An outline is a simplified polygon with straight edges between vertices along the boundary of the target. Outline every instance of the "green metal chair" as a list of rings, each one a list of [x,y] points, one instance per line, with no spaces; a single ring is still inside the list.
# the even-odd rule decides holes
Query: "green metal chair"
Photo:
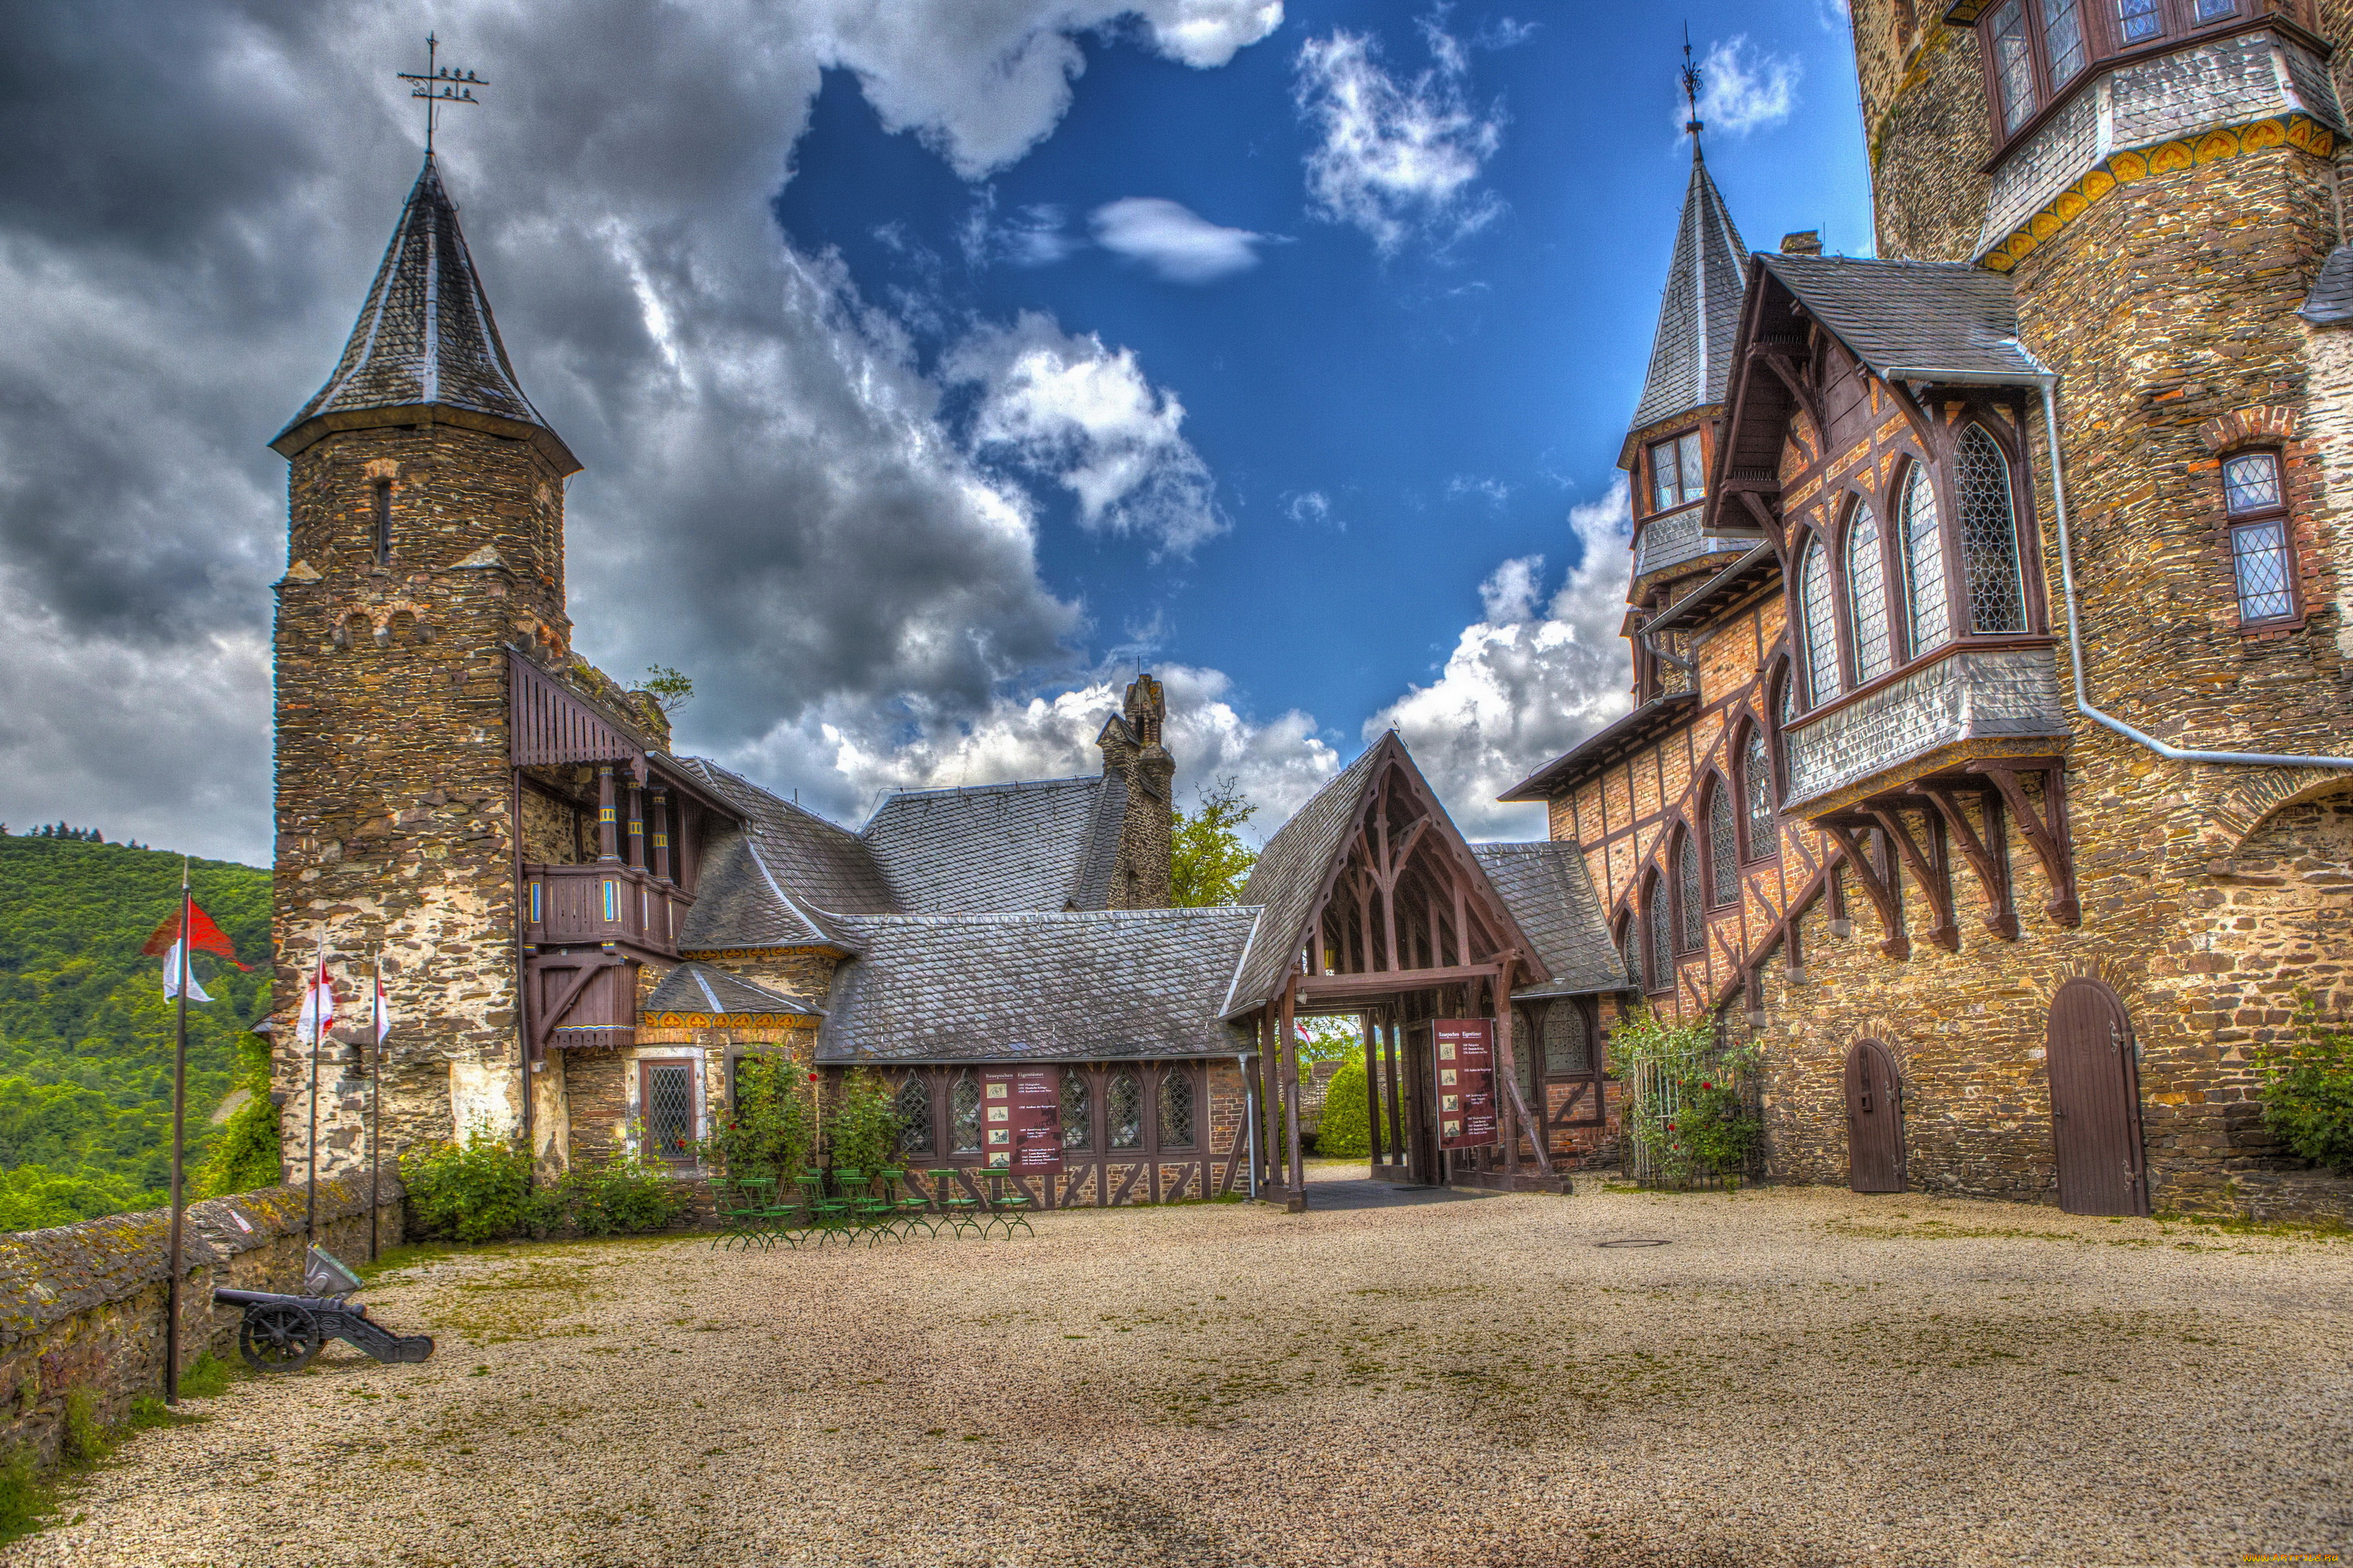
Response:
[[[744,1223],[748,1233],[747,1240],[758,1242],[765,1249],[772,1246],[774,1238],[770,1222],[776,1201],[776,1184],[774,1178],[746,1176],[734,1179],[733,1184],[741,1194],[744,1211]]]
[[[741,1183],[716,1181],[712,1185],[720,1230],[712,1244],[714,1249],[732,1249],[740,1243],[747,1248],[755,1242],[765,1243],[762,1231],[765,1215],[756,1194],[746,1190]]]
[[[843,1178],[855,1176],[857,1173],[835,1171],[835,1195],[827,1197],[824,1173],[815,1170],[804,1173],[816,1199],[810,1205],[813,1225],[819,1236],[820,1244],[838,1236],[849,1241],[854,1217]]]
[[[1010,1171],[1001,1167],[992,1167],[989,1172],[991,1221],[1004,1225],[1007,1239],[1011,1240],[1016,1226],[1034,1237],[1035,1233],[1027,1216],[1034,1202],[1015,1185],[1009,1194],[1004,1189],[1011,1181]]]
[[[903,1241],[899,1227],[899,1207],[891,1191],[896,1172],[886,1169],[868,1179],[863,1194],[853,1204],[859,1217],[859,1231],[867,1237],[870,1246],[882,1238]]]
[[[919,1228],[929,1238],[936,1234],[929,1215],[929,1200],[907,1189],[905,1169],[893,1167],[881,1172],[884,1194],[893,1204],[897,1224],[905,1234],[911,1236]]]
[[[926,1175],[932,1178],[942,1213],[945,1216],[953,1236],[961,1236],[969,1228],[975,1235],[986,1237],[986,1225],[976,1216],[982,1206],[977,1197],[959,1195],[958,1172],[954,1167],[927,1171]]]

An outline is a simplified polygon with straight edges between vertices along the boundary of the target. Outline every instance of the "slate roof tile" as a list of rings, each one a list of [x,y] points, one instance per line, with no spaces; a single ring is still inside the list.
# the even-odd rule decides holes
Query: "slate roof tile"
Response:
[[[1758,261],[1854,353],[1883,378],[1898,368],[1921,368],[2017,376],[2023,384],[2041,369],[2019,342],[2013,285],[2008,278],[1968,263],[1939,263],[1778,254],[1760,255]]]
[[[715,1015],[765,1015],[793,1014],[819,1016],[823,1009],[807,998],[778,992],[703,962],[688,962],[671,970],[656,986],[640,1008],[646,1014],[665,1012]]]
[[[1631,426],[1640,429],[1688,411],[1724,401],[1745,289],[1745,247],[1704,162],[1695,148],[1689,186],[1679,223],[1643,392]]]
[[[908,913],[940,914],[1100,908],[1106,900],[1110,866],[1091,851],[1103,830],[1111,832],[1113,856],[1125,794],[1122,781],[1095,776],[901,793],[885,799],[858,835],[887,876],[899,909]],[[1107,794],[1120,796],[1115,816],[1101,797]]]
[[[1515,991],[1517,997],[1543,997],[1624,990],[1631,986],[1612,941],[1582,852],[1572,843],[1541,841],[1474,845],[1471,849],[1553,978],[1549,982]]]

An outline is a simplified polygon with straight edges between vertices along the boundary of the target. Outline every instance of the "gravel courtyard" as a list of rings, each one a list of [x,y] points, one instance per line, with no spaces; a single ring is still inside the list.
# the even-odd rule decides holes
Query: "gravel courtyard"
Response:
[[[1229,1564],[2229,1563],[2253,1553],[2353,1552],[2353,1243],[2069,1217],[2047,1209],[1805,1190],[1670,1196],[1588,1186],[1574,1197],[1506,1196],[1285,1215],[1236,1205],[1045,1215],[1035,1239],[743,1254],[685,1239],[499,1249],[414,1266],[367,1292],[380,1319],[440,1336],[432,1363],[382,1368],[337,1343],[305,1374],[232,1386],[201,1425],[144,1434],[71,1497],[64,1524],[14,1548],[10,1563]]]

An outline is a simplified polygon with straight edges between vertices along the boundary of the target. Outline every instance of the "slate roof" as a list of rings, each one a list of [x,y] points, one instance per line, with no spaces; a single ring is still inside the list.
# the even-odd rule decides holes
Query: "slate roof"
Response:
[[[1497,797],[1500,803],[1546,802],[1560,792],[1575,787],[1629,747],[1643,743],[1679,721],[1697,701],[1694,692],[1662,693],[1591,735]]]
[[[688,951],[804,945],[842,945],[828,916],[849,913],[895,912],[901,908],[871,849],[859,837],[702,758],[681,758],[679,763],[744,816],[747,826],[716,833],[705,847],[694,902],[681,931],[680,946]]]
[[[1743,300],[1746,249],[1695,144],[1690,182],[1678,226],[1642,395],[1631,423],[1636,430],[1724,399]]]
[[[707,963],[691,961],[670,971],[642,1005],[641,1012],[718,1015],[821,1015],[822,1009],[809,999],[773,990]]]
[[[1514,992],[1515,996],[1535,998],[1624,990],[1631,987],[1591,881],[1587,861],[1577,845],[1559,842],[1475,844],[1471,849],[1553,979]]]
[[[2334,247],[2327,258],[2304,303],[2297,312],[2304,321],[2317,326],[2333,326],[2353,321],[2353,243]]]
[[[2013,286],[2007,277],[1968,263],[1937,263],[1776,254],[1760,255],[1758,262],[1871,369],[1884,378],[1899,368],[1922,368],[2012,376],[2030,384],[2042,369],[2019,342]]]
[[[1399,745],[1392,733],[1373,744],[1318,791],[1263,847],[1240,895],[1241,903],[1264,908],[1256,934],[1236,973],[1225,1010],[1230,1014],[1261,1005],[1282,988],[1303,942],[1323,877],[1360,816],[1366,789],[1386,748]]]
[[[406,200],[371,289],[333,374],[272,443],[277,447],[314,418],[389,408],[436,405],[553,432],[519,386],[459,225],[458,215],[429,153]]]
[[[1232,1054],[1253,1048],[1250,1036],[1221,1022],[1227,987],[1261,911],[1229,906],[1212,908],[943,916],[849,916],[839,922],[859,955],[838,969],[818,1041],[822,1061],[1088,1060]]]
[[[885,799],[858,835],[884,873],[900,910],[913,915],[1104,908],[1126,805],[1125,782],[1099,775],[952,789],[902,792]]]

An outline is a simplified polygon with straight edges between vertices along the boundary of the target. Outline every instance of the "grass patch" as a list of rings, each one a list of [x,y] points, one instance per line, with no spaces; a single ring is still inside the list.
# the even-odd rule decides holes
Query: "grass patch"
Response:
[[[13,1542],[38,1531],[54,1517],[58,1509],[55,1488],[45,1481],[38,1473],[31,1451],[19,1445],[0,1468],[0,1544]]]
[[[2206,1217],[2169,1212],[2156,1215],[2162,1230],[2179,1225],[2198,1232],[2246,1237],[2262,1237],[2324,1242],[2353,1242],[2353,1226],[2335,1218],[2306,1221],[2258,1221],[2253,1219]]]

